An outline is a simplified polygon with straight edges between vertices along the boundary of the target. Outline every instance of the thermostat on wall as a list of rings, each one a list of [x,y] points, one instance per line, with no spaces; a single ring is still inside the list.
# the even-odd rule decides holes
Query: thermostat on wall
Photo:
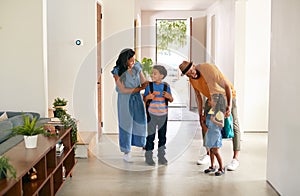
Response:
[[[75,42],[76,46],[77,44],[78,46],[83,44],[81,40],[80,39],[76,39]]]

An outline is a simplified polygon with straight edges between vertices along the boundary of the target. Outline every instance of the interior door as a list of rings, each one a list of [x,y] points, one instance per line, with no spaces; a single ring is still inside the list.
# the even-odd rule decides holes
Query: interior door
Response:
[[[101,10],[101,6],[98,2],[97,5],[97,79],[98,77],[97,81],[98,101],[98,136],[100,136],[102,132],[103,123],[102,120],[102,91],[101,76],[102,72],[101,63],[101,23],[102,17]]]

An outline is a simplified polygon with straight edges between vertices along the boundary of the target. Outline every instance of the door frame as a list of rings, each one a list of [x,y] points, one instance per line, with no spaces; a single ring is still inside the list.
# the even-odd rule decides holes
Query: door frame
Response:
[[[97,106],[98,112],[98,135],[99,137],[102,133],[103,122],[102,119],[102,79],[101,74],[102,76],[101,57],[101,41],[102,27],[101,29],[102,21],[102,15],[101,6],[97,1],[97,6],[96,4],[97,10],[97,14],[96,18],[97,24],[97,64],[97,92],[98,108]]]

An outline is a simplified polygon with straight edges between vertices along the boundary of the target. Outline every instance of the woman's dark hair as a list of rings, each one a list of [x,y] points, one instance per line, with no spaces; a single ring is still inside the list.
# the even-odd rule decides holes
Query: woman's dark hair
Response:
[[[123,49],[120,53],[118,59],[117,59],[115,68],[118,67],[119,69],[118,76],[119,76],[121,81],[124,81],[125,79],[125,75],[122,74],[127,71],[128,67],[127,61],[135,55],[135,51],[131,50],[133,49],[127,48],[125,49]]]
[[[213,94],[212,97],[211,97],[216,104],[215,106],[214,113],[215,114],[220,111],[224,113],[226,112],[226,104],[225,100],[224,95],[220,94]]]

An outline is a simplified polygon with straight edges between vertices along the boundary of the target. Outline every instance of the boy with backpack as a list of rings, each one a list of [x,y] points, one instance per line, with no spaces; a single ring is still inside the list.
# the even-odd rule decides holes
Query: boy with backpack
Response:
[[[164,66],[158,65],[154,65],[153,70],[151,76],[152,80],[146,88],[144,94],[144,101],[146,102],[147,122],[147,130],[148,134],[147,134],[145,150],[146,150],[145,155],[145,162],[149,165],[154,166],[155,164],[153,157],[154,141],[157,127],[158,131],[158,163],[160,164],[167,165],[168,161],[165,157],[165,150],[167,126],[168,114],[168,102],[172,102],[173,100],[170,87],[167,83],[161,81],[167,76],[167,71]]]

